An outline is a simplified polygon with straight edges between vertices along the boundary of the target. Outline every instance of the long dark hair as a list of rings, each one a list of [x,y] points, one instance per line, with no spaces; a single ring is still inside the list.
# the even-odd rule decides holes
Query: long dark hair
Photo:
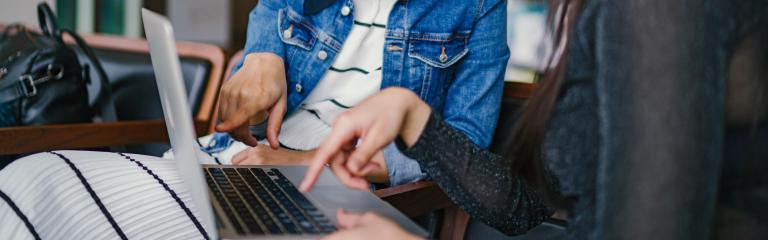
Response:
[[[548,35],[553,41],[551,55],[537,88],[525,104],[516,125],[512,130],[510,141],[506,143],[506,156],[511,159],[511,171],[527,180],[542,196],[545,201],[557,207],[566,207],[570,202],[563,198],[553,187],[554,182],[550,180],[541,155],[544,136],[560,92],[561,83],[565,75],[566,63],[569,41],[583,4],[583,0],[549,0],[550,7],[548,18],[550,30]]]

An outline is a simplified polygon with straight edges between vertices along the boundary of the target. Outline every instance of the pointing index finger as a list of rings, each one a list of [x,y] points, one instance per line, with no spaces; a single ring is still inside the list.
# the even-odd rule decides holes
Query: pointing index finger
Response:
[[[318,150],[310,165],[303,181],[300,187],[300,191],[307,192],[312,188],[316,182],[325,164],[329,162],[334,155],[340,151],[343,144],[344,143],[355,137],[353,127],[349,125],[340,125],[336,124],[328,137]]]

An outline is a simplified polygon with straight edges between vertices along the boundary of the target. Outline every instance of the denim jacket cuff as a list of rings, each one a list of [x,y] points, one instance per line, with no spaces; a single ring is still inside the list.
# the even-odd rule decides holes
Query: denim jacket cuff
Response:
[[[384,158],[387,168],[390,186],[396,186],[417,181],[426,179],[427,175],[415,160],[409,158],[400,152],[395,144],[391,143],[383,150]]]

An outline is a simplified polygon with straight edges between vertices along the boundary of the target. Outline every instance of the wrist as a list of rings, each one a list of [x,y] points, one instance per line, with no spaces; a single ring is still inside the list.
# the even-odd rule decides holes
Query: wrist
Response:
[[[409,103],[404,118],[404,122],[400,132],[400,137],[407,146],[410,147],[414,145],[419,138],[429,118],[431,111],[430,106],[423,101],[416,95],[409,91]]]
[[[245,62],[256,61],[256,62],[261,61],[276,61],[283,62],[283,58],[280,56],[274,53],[270,52],[253,52],[255,53],[250,53],[245,56]]]

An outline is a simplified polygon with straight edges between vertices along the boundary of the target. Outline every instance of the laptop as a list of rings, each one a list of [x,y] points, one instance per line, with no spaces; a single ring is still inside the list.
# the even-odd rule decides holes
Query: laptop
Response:
[[[151,59],[155,74],[165,120],[179,174],[189,190],[192,201],[197,208],[198,219],[210,239],[275,239],[298,239],[317,238],[335,231],[336,210],[340,208],[355,212],[376,212],[394,221],[409,232],[421,236],[427,236],[427,232],[393,207],[369,192],[349,189],[342,185],[328,169],[324,170],[313,190],[306,194],[298,191],[297,187],[307,170],[307,166],[238,166],[201,164],[213,158],[200,150],[194,133],[190,108],[188,104],[171,24],[166,18],[146,9],[142,9],[144,28],[149,43]]]

